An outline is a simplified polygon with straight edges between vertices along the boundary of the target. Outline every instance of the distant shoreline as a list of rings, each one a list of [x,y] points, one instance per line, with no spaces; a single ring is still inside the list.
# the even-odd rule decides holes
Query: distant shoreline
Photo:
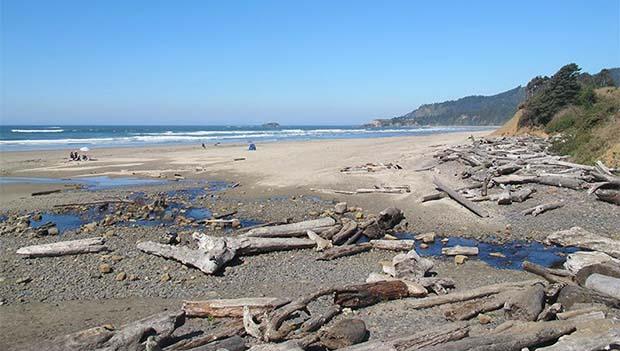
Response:
[[[403,136],[417,136],[461,132],[475,132],[496,130],[497,126],[437,126],[413,128],[409,127],[397,128],[364,128],[356,126],[285,126],[275,129],[268,129],[258,126],[93,126],[65,126],[55,125],[54,127],[40,126],[0,126],[0,152],[38,151],[51,150],[75,150],[85,146],[94,149],[150,147],[168,147],[188,145],[200,145],[204,143],[206,147],[216,144],[246,144],[251,141],[258,144],[288,141],[357,139],[385,138]]]

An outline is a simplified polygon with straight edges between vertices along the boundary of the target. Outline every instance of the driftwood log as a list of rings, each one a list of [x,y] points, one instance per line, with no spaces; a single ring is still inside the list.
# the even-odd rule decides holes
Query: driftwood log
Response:
[[[460,194],[446,185],[435,177],[433,181],[437,188],[442,191],[446,193],[451,198],[477,215],[481,217],[488,217],[488,213],[484,210],[480,208],[470,201],[465,198]]]
[[[369,306],[377,303],[383,301],[399,299],[409,296],[409,289],[405,283],[395,280],[397,281],[381,281],[370,283],[346,286],[344,291],[337,291],[334,300],[335,304],[339,305],[342,307],[357,308]]]
[[[589,232],[580,227],[573,227],[567,230],[558,231],[551,234],[545,239],[546,243],[555,244],[563,246],[573,246],[585,249],[603,252],[615,258],[620,259],[620,240],[616,240]]]
[[[323,217],[321,218],[289,224],[256,228],[241,234],[241,236],[248,237],[281,237],[302,236],[306,236],[306,232],[309,230],[319,233],[330,228],[336,224],[336,221],[330,217]]]
[[[272,310],[290,302],[291,301],[278,298],[260,297],[262,298],[217,299],[200,301],[184,301],[182,309],[188,317],[235,317],[239,318],[243,317],[243,309],[247,306],[252,314],[261,314]]]
[[[16,251],[17,254],[28,258],[58,256],[80,254],[98,252],[106,250],[105,239],[101,237],[94,237],[96,238],[81,239],[77,240],[56,242],[55,243],[38,245],[23,247]]]

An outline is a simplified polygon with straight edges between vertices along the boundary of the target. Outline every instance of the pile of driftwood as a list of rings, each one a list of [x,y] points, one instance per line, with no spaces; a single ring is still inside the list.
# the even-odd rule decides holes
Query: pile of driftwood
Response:
[[[116,328],[109,326],[93,328],[56,339],[46,344],[46,350],[231,350],[275,351],[322,349],[351,351],[462,350],[518,351],[527,348],[550,351],[601,350],[620,343],[620,325],[614,318],[620,306],[617,285],[614,291],[609,279],[620,280],[620,268],[614,260],[593,264],[590,258],[571,257],[572,268],[584,265],[574,273],[569,270],[549,269],[525,261],[523,268],[545,278],[525,281],[501,283],[464,290],[445,290],[453,282],[428,275],[433,267],[432,261],[422,258],[413,250],[395,256],[391,262],[384,264],[384,274],[371,273],[366,283],[321,289],[293,300],[267,297],[186,301],[180,311],[156,315]],[[405,299],[399,309],[423,309],[436,307],[447,321],[439,327],[421,328],[419,332],[385,340],[367,340],[371,334],[363,320],[338,316],[350,309],[358,309],[392,300]],[[174,330],[184,323],[185,318],[206,318],[226,320],[214,330],[204,333],[186,333],[182,336],[173,336]],[[494,328],[481,330],[477,326],[486,324],[499,317],[506,321]]]
[[[353,190],[339,190],[335,189],[315,188],[311,188],[312,191],[314,191],[331,194],[342,194],[346,195],[363,194],[375,193],[396,194],[411,193],[410,185],[375,185],[371,188],[360,188]]]
[[[599,160],[595,166],[582,165],[565,161],[566,157],[549,154],[550,140],[529,136],[511,137],[476,139],[470,144],[464,144],[445,148],[434,155],[439,163],[454,161],[462,163],[469,167],[460,175],[464,179],[471,179],[476,183],[459,189],[451,189],[439,180],[435,179],[435,184],[441,192],[423,196],[422,201],[434,200],[449,196],[479,216],[487,216],[486,212],[478,207],[472,202],[493,201],[501,205],[508,205],[514,202],[523,202],[536,192],[526,184],[536,184],[580,190],[586,190],[600,200],[620,205],[620,178],[617,174],[620,170],[608,168]],[[534,216],[563,206],[561,202],[541,204],[528,210],[522,211],[524,215],[530,214]]]
[[[138,243],[137,248],[144,252],[162,257],[176,260],[182,263],[199,269],[205,273],[212,274],[220,270],[234,258],[239,256],[278,251],[313,248],[323,252],[320,260],[330,260],[354,254],[374,248],[392,250],[411,250],[414,245],[413,241],[382,240],[383,237],[405,218],[401,210],[394,208],[389,208],[379,213],[377,217],[359,221],[346,217],[346,204],[341,203],[336,205],[334,217],[326,217],[294,223],[268,226],[259,226],[241,231],[234,235],[226,237],[215,237],[196,232],[192,235],[197,247],[171,245],[148,241]],[[368,242],[357,244],[362,238],[366,238]]]
[[[363,165],[355,166],[349,166],[345,167],[340,170],[341,173],[352,174],[368,173],[375,172],[383,170],[402,170],[403,168],[398,163],[367,163]]]

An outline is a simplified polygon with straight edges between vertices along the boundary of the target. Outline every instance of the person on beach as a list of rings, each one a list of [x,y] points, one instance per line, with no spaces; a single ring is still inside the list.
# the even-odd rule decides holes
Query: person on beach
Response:
[[[202,143],[202,148],[205,149],[206,149],[206,147],[205,143]]]

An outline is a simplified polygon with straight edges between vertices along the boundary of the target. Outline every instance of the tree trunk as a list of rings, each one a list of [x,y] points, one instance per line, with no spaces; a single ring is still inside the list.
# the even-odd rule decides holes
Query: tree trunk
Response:
[[[448,194],[451,198],[477,215],[481,217],[488,217],[488,213],[480,208],[470,201],[466,199],[461,195],[457,192],[441,182],[435,177],[433,181],[439,190],[443,191]]]
[[[400,281],[380,281],[378,282],[346,286],[344,291],[337,291],[334,300],[334,302],[342,307],[358,308],[372,305],[382,301],[397,299],[400,299],[409,296],[407,285]]]
[[[182,309],[188,317],[234,317],[239,318],[243,317],[243,306],[249,306],[251,314],[260,314],[274,309],[290,302],[291,301],[278,298],[273,298],[265,297],[263,298],[250,298],[228,299],[218,299],[199,301],[184,301]]]
[[[244,237],[282,237],[301,236],[305,236],[308,229],[318,233],[321,231],[327,230],[336,224],[335,220],[330,217],[324,217],[322,218],[295,223],[275,226],[256,228],[249,231],[241,235]]]

